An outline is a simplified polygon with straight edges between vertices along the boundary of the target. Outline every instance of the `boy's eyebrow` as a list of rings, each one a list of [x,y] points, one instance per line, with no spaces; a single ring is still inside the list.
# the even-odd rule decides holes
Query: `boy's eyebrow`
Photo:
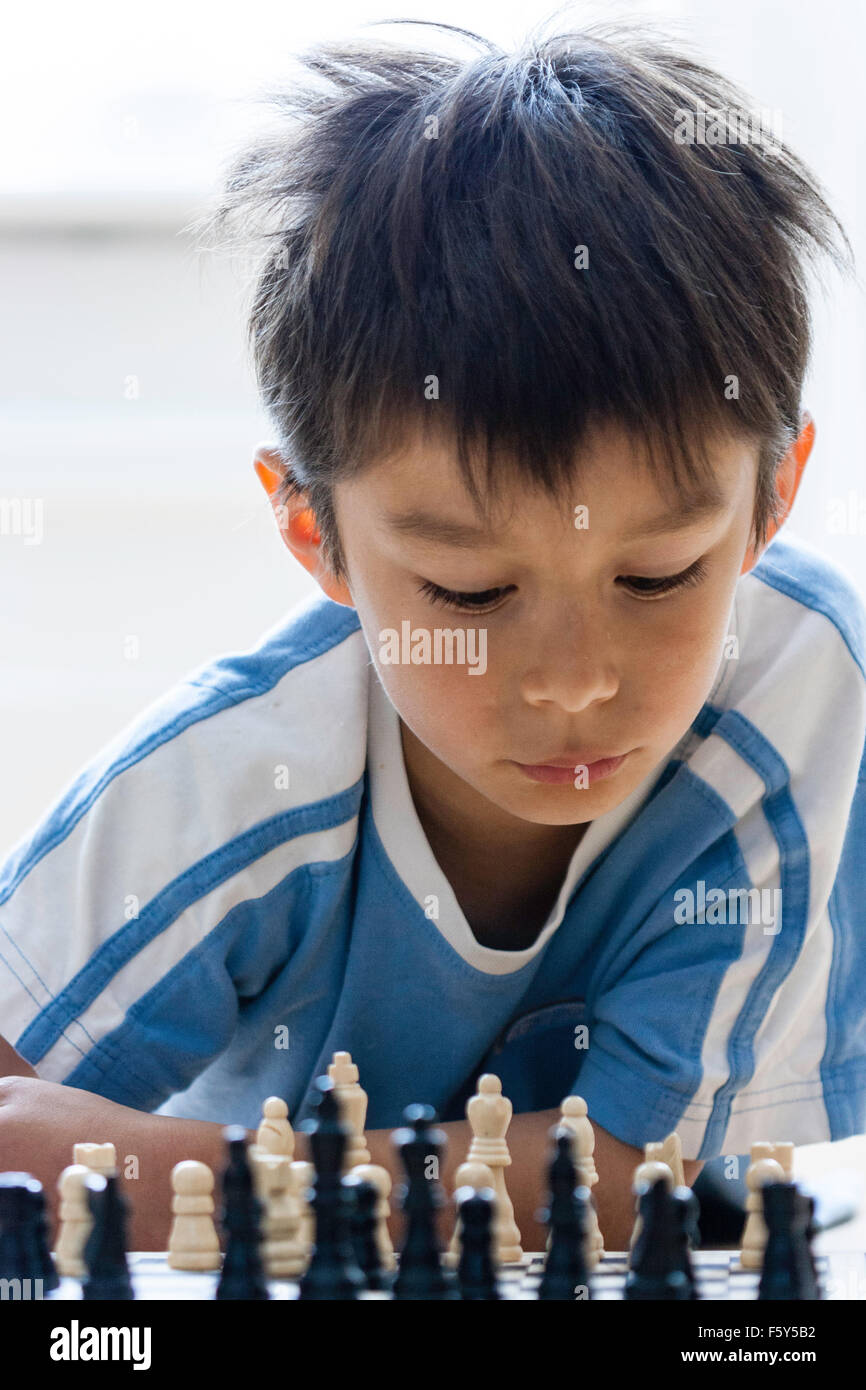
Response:
[[[495,541],[500,534],[489,526],[455,520],[426,512],[419,508],[411,508],[405,511],[386,512],[385,520],[390,528],[402,535],[409,535],[417,539],[466,548],[476,547],[481,541]],[[721,492],[712,488],[702,494],[681,498],[675,510],[641,521],[624,533],[621,539],[626,540],[671,533],[697,524],[719,514],[725,508],[726,500]]]

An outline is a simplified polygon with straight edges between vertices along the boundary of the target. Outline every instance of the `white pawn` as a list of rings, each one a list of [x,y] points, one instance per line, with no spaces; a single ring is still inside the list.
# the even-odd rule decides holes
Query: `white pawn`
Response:
[[[762,1159],[771,1159],[780,1164],[784,1173],[784,1181],[789,1182],[793,1181],[794,1146],[792,1142],[771,1143],[764,1141],[757,1141],[751,1145],[750,1154],[750,1163],[755,1163]]]
[[[670,1167],[665,1163],[659,1160],[649,1160],[642,1163],[636,1168],[633,1179],[632,1189],[635,1196],[635,1207],[636,1215],[631,1237],[629,1243],[629,1252],[633,1250],[642,1228],[642,1218],[640,1213],[639,1190],[644,1184],[653,1184],[661,1178],[667,1183],[668,1190],[672,1191],[675,1185],[674,1176]]]
[[[469,1160],[485,1163],[491,1170],[493,1177],[493,1188],[497,1199],[494,1226],[494,1242],[495,1260],[499,1263],[512,1263],[522,1260],[521,1236],[515,1221],[513,1207],[506,1188],[504,1168],[512,1163],[505,1136],[513,1113],[512,1102],[502,1095],[502,1085],[499,1076],[488,1073],[479,1078],[478,1091],[467,1103],[466,1111],[473,1137],[468,1156]]]
[[[295,1276],[301,1272],[305,1263],[305,1253],[298,1236],[301,1213],[300,1203],[296,1194],[291,1162],[287,1155],[259,1152],[251,1154],[251,1166],[257,1195],[263,1206],[262,1233],[262,1258],[266,1274],[270,1277]]]
[[[73,1153],[73,1165],[85,1165],[89,1170],[107,1176],[117,1172],[116,1150],[113,1143],[100,1144],[79,1142],[74,1144]]]
[[[594,1159],[595,1138],[593,1128],[588,1116],[586,1102],[581,1096],[569,1095],[561,1102],[561,1125],[573,1133],[572,1156],[576,1170],[577,1184],[590,1189],[599,1181]],[[591,1198],[586,1208],[587,1224],[584,1241],[587,1264],[591,1272],[595,1269],[604,1255],[604,1241],[599,1226],[595,1201]]]
[[[299,1204],[299,1223],[297,1236],[305,1266],[311,1254],[315,1231],[315,1220],[309,1199],[309,1193],[315,1177],[315,1168],[311,1161],[295,1160],[290,1164],[293,1192]]]
[[[59,1214],[59,1228],[56,1245],[55,1260],[58,1274],[80,1278],[86,1273],[83,1252],[92,1227],[92,1216],[89,1206],[84,1181],[92,1170],[83,1164],[72,1164],[63,1169],[58,1180],[58,1189],[60,1197]]]
[[[390,1271],[396,1269],[396,1259],[388,1226],[390,1211],[390,1195],[392,1184],[391,1175],[385,1167],[373,1164],[360,1164],[353,1169],[354,1175],[370,1183],[377,1189],[378,1199],[375,1211],[376,1221],[376,1240],[383,1270]]]
[[[343,1163],[344,1173],[360,1165],[370,1165],[371,1159],[364,1132],[368,1102],[367,1094],[360,1085],[358,1068],[347,1051],[338,1051],[333,1054],[333,1059],[327,1070],[328,1076],[333,1080],[340,1107],[340,1120],[350,1130]]]
[[[488,1187],[495,1192],[493,1173],[487,1164],[476,1161],[467,1161],[458,1167],[455,1176],[455,1192],[465,1186],[480,1190]],[[453,1233],[449,1246],[442,1258],[443,1265],[454,1268],[459,1262],[462,1246],[462,1224],[458,1210]],[[496,1210],[494,1205],[494,1222]]]
[[[220,1252],[219,1241],[213,1218],[214,1206],[214,1175],[206,1163],[187,1159],[175,1165],[171,1174],[173,1194],[171,1206],[174,1217],[169,1237],[167,1262],[171,1268],[182,1270],[214,1270],[220,1266]]]
[[[287,1156],[291,1160],[294,1154],[294,1134],[288,1119],[288,1105],[281,1097],[271,1096],[264,1101],[262,1109],[262,1120],[257,1131],[255,1145],[251,1146],[255,1151]]]
[[[762,1268],[768,1233],[763,1215],[763,1202],[761,1189],[765,1183],[786,1181],[785,1171],[781,1164],[772,1158],[758,1158],[750,1164],[746,1174],[748,1193],[746,1200],[746,1221],[743,1232],[740,1254],[740,1263],[743,1269],[758,1270]]]

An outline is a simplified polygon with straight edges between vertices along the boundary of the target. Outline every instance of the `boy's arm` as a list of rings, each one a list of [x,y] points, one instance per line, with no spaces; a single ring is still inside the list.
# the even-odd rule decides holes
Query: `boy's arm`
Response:
[[[550,1129],[560,1121],[560,1111],[551,1109],[514,1115],[506,1137],[513,1164],[505,1170],[506,1183],[525,1251],[543,1251],[546,1238],[546,1228],[535,1221],[536,1212],[547,1202],[547,1170],[551,1152]],[[606,1250],[627,1250],[634,1222],[634,1201],[632,1186],[635,1168],[644,1160],[642,1151],[617,1139],[595,1123],[595,1161],[600,1180],[593,1190]],[[472,1137],[468,1120],[440,1124],[449,1139],[440,1178],[449,1196],[453,1190],[455,1170],[465,1161]],[[403,1181],[399,1157],[390,1139],[390,1131],[380,1130],[366,1133],[373,1161],[389,1169],[395,1181]],[[685,1160],[684,1167],[686,1182],[691,1185],[702,1166],[701,1161]],[[449,1235],[453,1224],[453,1206],[449,1205],[442,1221],[441,1234]]]
[[[39,1079],[32,1067],[7,1042],[0,1037],[0,1171],[27,1171],[42,1182],[51,1221],[56,1221],[57,1180],[61,1171],[72,1162],[72,1146],[77,1141],[111,1142],[115,1145],[124,1194],[129,1204],[128,1248],[132,1250],[165,1250],[171,1221],[171,1169],[181,1159],[194,1158],[205,1162],[216,1174],[218,1203],[219,1176],[226,1159],[221,1124],[176,1118],[137,1111],[83,1090]]]

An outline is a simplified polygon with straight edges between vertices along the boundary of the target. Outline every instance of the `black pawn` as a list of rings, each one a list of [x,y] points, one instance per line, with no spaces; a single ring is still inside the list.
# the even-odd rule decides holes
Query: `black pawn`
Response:
[[[573,1135],[571,1131],[556,1126],[551,1132],[556,1148],[549,1170],[550,1201],[544,1216],[550,1228],[550,1244],[537,1296],[540,1301],[587,1301],[591,1296],[585,1250],[586,1214],[590,1194],[585,1187],[576,1188],[576,1172],[572,1155]]]
[[[643,1229],[642,1236],[632,1253],[632,1264],[625,1283],[624,1299],[630,1301],[658,1300],[683,1301],[692,1298],[692,1287],[683,1266],[684,1233],[681,1214],[684,1208],[675,1202],[665,1177],[660,1177],[650,1184],[641,1184],[638,1189],[639,1207]]]
[[[343,1189],[349,1203],[349,1216],[351,1236],[356,1262],[364,1277],[366,1288],[371,1291],[384,1291],[390,1288],[391,1278],[382,1266],[377,1236],[377,1207],[380,1195],[373,1184],[350,1172],[343,1180]]]
[[[767,1183],[762,1187],[763,1213],[768,1232],[758,1293],[759,1301],[815,1301],[821,1297],[809,1246],[808,1232],[813,1220],[811,1200],[799,1192],[794,1183]]]
[[[397,1276],[392,1287],[395,1300],[450,1300],[460,1298],[457,1284],[451,1273],[442,1268],[441,1253],[436,1230],[436,1215],[443,1202],[438,1176],[440,1158],[445,1145],[445,1134],[433,1126],[436,1119],[435,1111],[428,1105],[414,1104],[404,1110],[405,1125],[392,1135],[392,1141],[399,1150],[408,1181],[398,1188],[397,1196],[406,1217],[406,1232]]]
[[[315,1223],[315,1239],[309,1265],[300,1282],[299,1300],[347,1301],[355,1299],[364,1287],[364,1277],[356,1262],[350,1234],[350,1192],[342,1186],[342,1167],[349,1132],[341,1122],[335,1085],[329,1076],[316,1078],[315,1087],[318,1094],[316,1118],[304,1126],[310,1136],[310,1145],[315,1171],[311,1202]]]
[[[88,1272],[82,1284],[82,1299],[95,1301],[133,1300],[134,1295],[126,1257],[125,1225],[127,1205],[118,1185],[119,1180],[115,1174],[105,1175],[93,1172],[86,1176],[84,1183],[93,1220],[93,1225],[82,1255]]]
[[[455,1195],[461,1229],[461,1249],[457,1273],[460,1297],[464,1301],[493,1301],[502,1298],[497,1286],[493,1258],[492,1242],[496,1195],[492,1188],[477,1189],[467,1186],[459,1189]]]
[[[215,1295],[216,1300],[262,1301],[270,1298],[263,1271],[260,1251],[262,1206],[255,1194],[247,1153],[246,1132],[242,1126],[227,1126],[223,1132],[228,1150],[228,1161],[222,1177],[222,1223],[226,1238],[225,1256]]]
[[[30,1174],[19,1172],[0,1173],[0,1279],[28,1281],[22,1292],[22,1297],[37,1298],[58,1287],[59,1283],[48,1248],[43,1191],[40,1182]],[[33,1283],[42,1280],[41,1287]]]
[[[686,1186],[677,1186],[671,1194],[673,1219],[677,1232],[676,1243],[679,1255],[680,1267],[687,1280],[690,1290],[689,1299],[697,1299],[699,1295],[691,1258],[691,1248],[695,1242],[700,1208],[698,1200],[692,1190]]]

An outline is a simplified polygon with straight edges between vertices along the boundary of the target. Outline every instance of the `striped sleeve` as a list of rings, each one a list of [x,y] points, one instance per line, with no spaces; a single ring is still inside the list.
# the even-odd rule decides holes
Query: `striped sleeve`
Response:
[[[352,850],[364,759],[351,745],[339,767],[339,787],[330,787],[320,768],[322,746],[301,716],[310,708],[334,730],[348,700],[346,685],[338,680],[341,646],[332,641],[301,653],[267,647],[204,668],[153,705],[91,762],[0,868],[0,1030],[45,1079],[78,1085],[141,1109],[151,1109],[187,1085],[230,1043],[244,1000],[253,999],[291,955],[304,924],[295,908],[307,865],[341,861]]]

